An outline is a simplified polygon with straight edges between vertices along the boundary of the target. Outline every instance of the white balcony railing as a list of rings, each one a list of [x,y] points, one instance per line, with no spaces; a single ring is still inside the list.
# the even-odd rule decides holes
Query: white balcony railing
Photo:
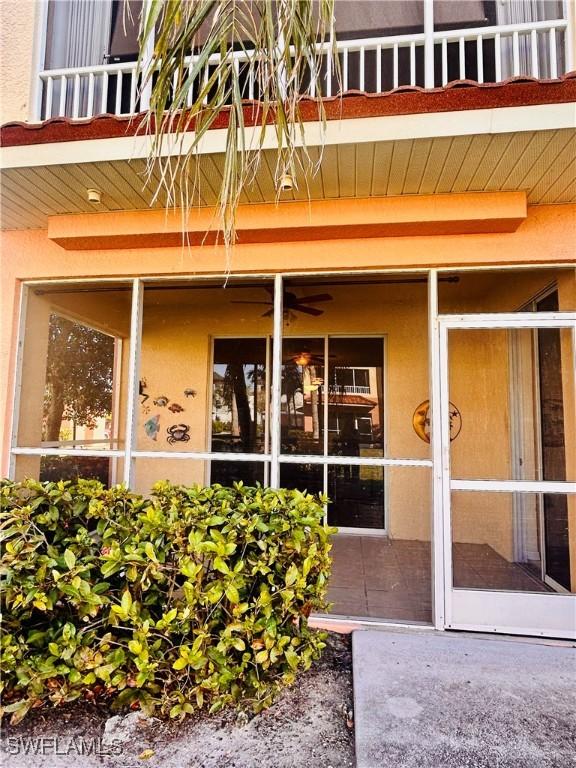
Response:
[[[555,78],[573,69],[572,50],[567,20],[560,20],[436,32],[430,35],[422,34],[343,41],[338,43],[340,76],[335,72],[328,54],[324,55],[322,72],[323,96],[331,96],[356,90],[380,94],[403,85],[433,87],[442,86],[453,80],[471,79],[480,83],[501,81],[513,76],[523,75],[539,78]],[[148,94],[140,91],[135,61],[126,63],[41,71],[40,84],[34,121],[58,117],[82,119],[105,113],[129,116],[145,110],[148,105]],[[246,99],[258,99],[257,86],[249,52],[234,52],[241,75]],[[205,82],[218,59],[217,55],[210,58],[204,72]],[[317,97],[313,84],[306,89],[309,96]]]
[[[342,387],[336,387],[345,394],[370,394],[371,390],[369,386],[361,385],[345,385]]]
[[[327,390],[326,385],[320,385],[317,390],[324,395],[328,394],[329,397],[334,397],[340,395],[356,394],[363,395],[371,395],[372,393],[370,386],[360,385],[344,385],[332,384],[334,385],[329,385]]]

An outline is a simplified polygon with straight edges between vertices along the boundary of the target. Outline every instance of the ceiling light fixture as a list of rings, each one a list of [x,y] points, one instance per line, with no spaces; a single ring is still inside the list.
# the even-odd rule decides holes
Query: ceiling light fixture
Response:
[[[94,204],[101,204],[101,191],[95,188],[91,188],[87,190],[87,199],[89,203]]]
[[[280,192],[291,191],[295,186],[293,177],[289,174],[284,173],[280,177],[278,181],[278,188]]]

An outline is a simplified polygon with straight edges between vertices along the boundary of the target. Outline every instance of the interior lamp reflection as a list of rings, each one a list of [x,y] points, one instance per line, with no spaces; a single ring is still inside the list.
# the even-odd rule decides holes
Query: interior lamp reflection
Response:
[[[309,366],[310,362],[312,356],[310,352],[306,351],[303,351],[296,354],[293,358],[294,364],[301,366]]]

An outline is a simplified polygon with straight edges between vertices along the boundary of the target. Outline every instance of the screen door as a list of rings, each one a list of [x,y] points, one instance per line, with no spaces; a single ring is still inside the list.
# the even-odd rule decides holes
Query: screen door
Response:
[[[576,637],[576,472],[575,357],[576,313],[540,311],[536,314],[441,316],[440,321],[442,460],[446,593],[446,626],[450,628],[570,638]]]

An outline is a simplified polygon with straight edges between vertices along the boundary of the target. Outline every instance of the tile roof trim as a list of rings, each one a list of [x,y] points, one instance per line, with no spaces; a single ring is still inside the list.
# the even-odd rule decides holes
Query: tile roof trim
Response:
[[[323,103],[327,120],[460,111],[576,102],[576,70],[553,80],[545,80],[528,77],[514,77],[502,82],[481,84],[470,80],[454,81],[441,88],[425,89],[418,86],[403,86],[389,92],[375,94],[351,91],[341,97],[324,98]],[[137,134],[143,122],[144,114],[128,117],[103,114],[80,121],[57,117],[40,123],[12,122],[4,124],[0,129],[0,144],[5,147],[123,137]],[[301,102],[302,119],[307,122],[318,120],[318,100],[306,97]],[[246,101],[244,111],[246,126],[259,124],[260,102]],[[224,110],[213,123],[212,129],[225,128],[228,122],[227,110]]]

